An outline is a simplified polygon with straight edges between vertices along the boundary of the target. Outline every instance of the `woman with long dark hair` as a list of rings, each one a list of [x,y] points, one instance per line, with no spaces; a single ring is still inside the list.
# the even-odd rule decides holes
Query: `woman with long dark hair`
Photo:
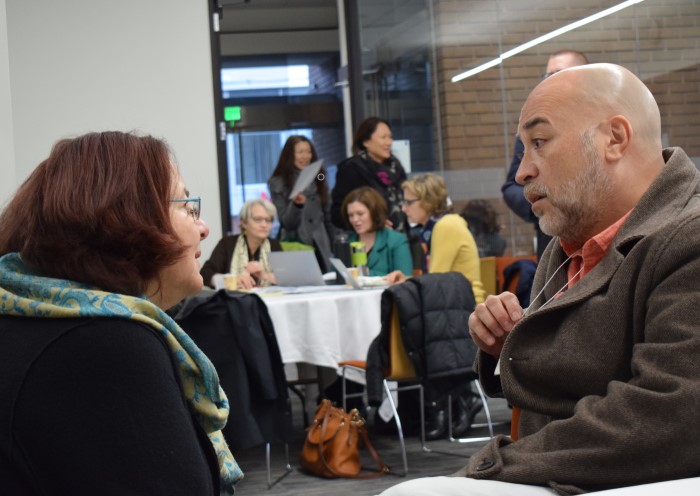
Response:
[[[334,231],[330,216],[330,203],[328,187],[325,181],[326,173],[323,167],[313,182],[304,190],[291,199],[289,197],[293,187],[302,170],[318,159],[313,143],[303,135],[293,135],[288,138],[282,150],[276,167],[268,182],[272,201],[278,212],[281,227],[280,240],[300,242],[314,247],[323,270],[330,270],[325,264],[331,254],[331,241]]]

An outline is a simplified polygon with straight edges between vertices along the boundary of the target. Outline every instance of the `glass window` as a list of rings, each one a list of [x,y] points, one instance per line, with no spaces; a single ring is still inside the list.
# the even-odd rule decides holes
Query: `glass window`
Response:
[[[226,98],[228,92],[250,90],[281,89],[282,88],[308,88],[310,83],[309,76],[309,65],[289,65],[287,66],[257,67],[225,68],[221,70],[221,76],[222,90]]]
[[[648,0],[628,3],[621,0],[579,0],[574,4],[560,0],[476,2],[472,0],[359,0],[363,65],[365,76],[365,115],[377,114],[391,121],[396,138],[410,138],[414,170],[438,170],[445,176],[455,210],[460,211],[469,200],[485,200],[497,210],[501,234],[508,239],[506,255],[533,255],[535,227],[512,212],[502,200],[501,189],[511,164],[520,109],[531,90],[541,81],[550,55],[567,48],[585,53],[590,62],[608,62],[623,65],[641,78],[659,103],[662,121],[662,140],[665,146],[680,146],[700,165],[700,0]],[[550,37],[550,33],[602,12],[610,14]],[[486,69],[458,82],[451,82],[454,76],[487,63]],[[518,49],[534,39],[540,42]]]
[[[236,233],[238,212],[246,200],[262,197],[270,199],[267,183],[276,165],[285,142],[290,135],[301,134],[313,141],[318,157],[323,159],[328,175],[328,185],[332,188],[336,164],[346,156],[340,90],[335,86],[339,55],[335,53],[313,53],[290,56],[276,55],[253,57],[232,57],[223,59],[221,71],[223,104],[227,121],[226,149],[231,228]]]
[[[231,217],[237,217],[245,200],[257,198],[270,199],[267,182],[275,168],[281,151],[288,137],[292,135],[303,135],[312,140],[312,129],[296,129],[294,130],[235,133],[227,133],[227,160],[229,184],[229,189],[231,193]]]

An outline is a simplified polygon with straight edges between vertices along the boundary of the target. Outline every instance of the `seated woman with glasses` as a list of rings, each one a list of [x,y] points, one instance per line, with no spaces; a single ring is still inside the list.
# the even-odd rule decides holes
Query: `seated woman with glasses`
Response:
[[[405,276],[410,276],[413,271],[412,259],[406,235],[388,228],[384,227],[388,214],[387,204],[383,197],[373,188],[366,186],[351,191],[345,198],[342,204],[341,212],[346,225],[354,230],[349,237],[350,242],[360,241],[365,243],[365,250],[367,254],[367,264],[370,276],[384,276],[394,271]]]
[[[0,216],[0,377],[0,476],[4,494],[192,494],[216,496],[242,476],[220,432],[228,417],[229,405],[212,364],[164,311],[204,287],[199,271],[200,241],[208,235],[208,227],[199,217],[199,198],[190,198],[167,145],[157,138],[118,132],[101,132],[59,141],[19,188]]]
[[[460,272],[470,281],[475,299],[477,303],[484,302],[485,294],[481,283],[480,260],[476,243],[464,220],[460,215],[451,213],[447,205],[447,188],[442,177],[432,173],[424,173],[416,176],[402,184],[403,194],[403,209],[409,221],[422,226],[420,237],[424,255],[423,266],[423,273],[437,273]],[[483,406],[477,395],[471,391],[469,385],[465,385],[463,389],[453,392],[452,415],[452,435],[458,438],[465,434],[472,424],[475,416]],[[447,423],[446,398],[442,397],[434,402],[427,410],[427,419],[426,439],[434,439],[444,437],[447,432]],[[391,282],[400,282],[406,279],[401,273],[393,273],[386,277]]]
[[[282,251],[282,247],[278,241],[269,238],[272,225],[276,216],[276,210],[273,204],[263,199],[254,199],[244,203],[239,215],[239,221],[241,228],[241,235],[225,235],[217,244],[207,262],[202,266],[201,274],[206,284],[215,288],[213,277],[216,275],[229,273],[237,276],[237,287],[243,289],[277,284],[270,265],[268,254],[272,251]]]
[[[422,225],[420,237],[424,255],[422,272],[430,273],[460,272],[469,280],[477,303],[484,302],[485,294],[481,281],[479,252],[473,236],[469,230],[465,221],[460,215],[450,213],[447,204],[447,188],[442,177],[432,173],[424,173],[416,176],[402,184],[403,194],[402,208],[411,223]],[[405,275],[397,272],[389,275],[388,279],[392,282],[400,282],[405,280]]]

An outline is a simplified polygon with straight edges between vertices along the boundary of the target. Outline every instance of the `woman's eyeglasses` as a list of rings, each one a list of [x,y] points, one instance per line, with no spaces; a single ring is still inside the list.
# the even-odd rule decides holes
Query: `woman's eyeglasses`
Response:
[[[404,206],[404,205],[409,207],[413,205],[414,203],[419,201],[419,199],[403,199],[405,200],[401,201],[401,205]]]
[[[252,221],[258,224],[266,223],[267,224],[272,224],[274,220],[273,219],[269,217],[264,217],[254,216],[250,218],[251,220]]]
[[[201,208],[201,197],[196,197],[194,198],[173,199],[169,202],[184,203],[188,214],[196,221],[199,220],[200,216]]]

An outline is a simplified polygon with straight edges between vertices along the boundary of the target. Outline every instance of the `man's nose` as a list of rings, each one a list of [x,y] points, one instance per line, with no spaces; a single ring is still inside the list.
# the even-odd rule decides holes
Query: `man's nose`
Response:
[[[515,179],[517,183],[521,185],[525,185],[537,176],[538,172],[537,168],[526,152],[525,152],[516,173]]]

